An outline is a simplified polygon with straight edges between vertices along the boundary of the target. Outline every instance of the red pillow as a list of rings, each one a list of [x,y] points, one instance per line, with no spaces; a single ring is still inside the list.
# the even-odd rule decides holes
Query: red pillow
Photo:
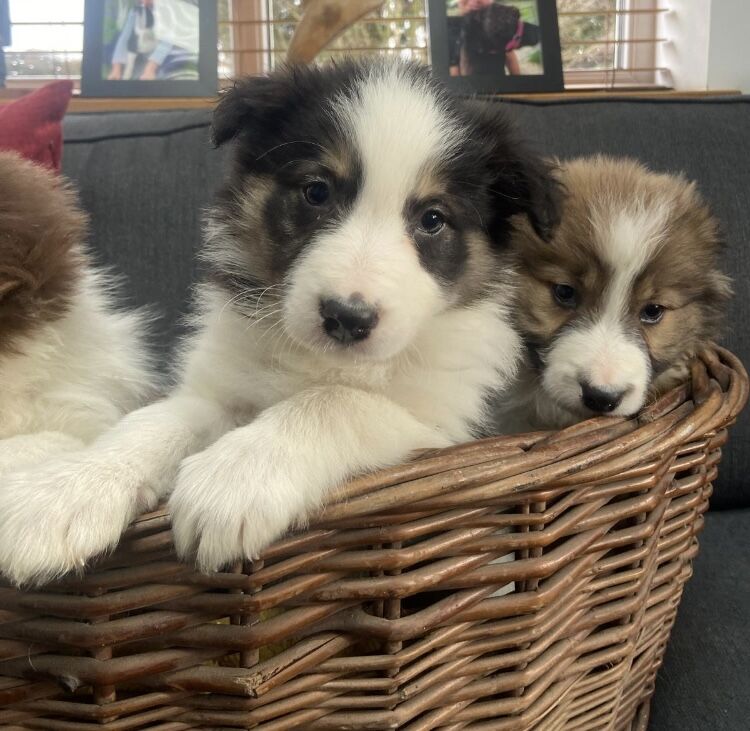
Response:
[[[50,83],[15,101],[0,106],[0,149],[14,151],[31,160],[56,170],[60,169],[62,150],[62,134],[61,121],[65,114],[72,93],[73,85],[71,81],[62,80]]]

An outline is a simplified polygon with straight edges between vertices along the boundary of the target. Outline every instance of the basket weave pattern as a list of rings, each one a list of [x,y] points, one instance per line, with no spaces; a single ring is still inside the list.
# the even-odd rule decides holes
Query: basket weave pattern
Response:
[[[668,393],[633,420],[595,419],[562,432],[496,438],[426,454],[416,461],[352,481],[312,525],[269,547],[261,561],[205,576],[173,559],[168,517],[162,510],[142,517],[131,528],[117,551],[85,576],[30,593],[0,586],[0,728],[151,730],[166,731],[197,728],[320,729],[460,729],[527,730],[645,729],[653,685],[694,555],[727,429],[747,401],[748,377],[735,357],[718,347],[707,351],[693,364],[691,382]]]

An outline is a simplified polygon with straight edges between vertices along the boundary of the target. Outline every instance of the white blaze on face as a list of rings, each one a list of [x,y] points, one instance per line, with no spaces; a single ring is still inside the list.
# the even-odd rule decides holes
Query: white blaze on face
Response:
[[[631,301],[633,286],[638,276],[663,242],[668,209],[665,204],[647,207],[638,201],[618,212],[595,211],[591,218],[599,257],[613,274],[590,321],[574,327],[557,339],[548,354],[543,380],[544,387],[559,403],[576,412],[582,412],[581,383],[585,381],[600,390],[624,395],[619,405],[612,413],[616,415],[632,415],[643,406],[651,380],[651,366],[645,343],[633,326]]]
[[[318,234],[292,270],[285,314],[287,329],[294,337],[315,347],[331,346],[321,328],[319,305],[320,299],[331,298],[346,301],[354,295],[379,309],[379,323],[368,338],[355,346],[357,352],[378,359],[388,358],[405,348],[428,318],[444,309],[446,303],[439,284],[420,264],[419,255],[407,228],[404,213],[407,202],[431,164],[448,156],[458,134],[428,86],[411,78],[397,67],[376,69],[361,85],[358,94],[352,98],[340,97],[334,101],[331,111],[332,122],[340,126],[353,145],[362,167],[362,180],[353,209],[341,223]]]

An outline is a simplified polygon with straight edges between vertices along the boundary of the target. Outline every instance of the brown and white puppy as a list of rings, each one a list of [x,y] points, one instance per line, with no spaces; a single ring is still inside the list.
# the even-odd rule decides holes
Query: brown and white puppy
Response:
[[[62,179],[10,152],[0,152],[0,384],[0,474],[40,462],[53,455],[82,447],[143,401],[154,385],[141,339],[144,324],[138,314],[115,312],[107,280],[93,270],[83,247],[87,226],[86,216],[79,208],[76,194]]]
[[[597,414],[629,416],[640,410],[648,399],[686,376],[688,359],[720,331],[724,306],[731,293],[730,280],[717,268],[721,242],[718,224],[694,185],[682,177],[655,173],[633,160],[595,157],[570,161],[561,168],[562,181],[567,190],[561,222],[551,242],[542,241],[523,220],[517,220],[513,241],[513,256],[517,273],[518,297],[514,316],[525,342],[526,360],[517,389],[511,389],[502,410],[501,429],[505,431],[564,426]]]

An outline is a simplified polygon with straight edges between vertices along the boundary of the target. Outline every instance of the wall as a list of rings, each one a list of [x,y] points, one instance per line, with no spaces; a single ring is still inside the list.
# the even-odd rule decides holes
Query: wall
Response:
[[[708,89],[736,88],[750,94],[750,47],[747,36],[750,32],[750,2],[746,0],[712,0],[711,7],[710,37],[708,63]]]
[[[671,74],[664,75],[659,81],[680,90],[737,89],[750,94],[750,46],[747,41],[750,28],[750,2],[746,0],[673,0],[670,4],[674,10],[658,17],[657,36],[669,39],[658,51],[656,65],[671,68]]]

